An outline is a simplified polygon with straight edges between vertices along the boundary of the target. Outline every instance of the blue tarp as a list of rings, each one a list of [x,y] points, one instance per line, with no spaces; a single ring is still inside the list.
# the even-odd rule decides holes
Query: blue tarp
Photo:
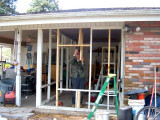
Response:
[[[144,93],[148,92],[148,90],[144,89],[138,89],[136,90],[128,91],[124,94],[127,95],[129,95],[127,96],[135,94]]]

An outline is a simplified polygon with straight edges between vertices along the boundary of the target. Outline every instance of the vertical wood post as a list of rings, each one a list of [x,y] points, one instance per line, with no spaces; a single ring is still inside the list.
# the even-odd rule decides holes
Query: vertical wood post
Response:
[[[60,35],[60,31],[61,30],[57,29],[57,53],[56,57],[57,55],[56,60],[56,107],[58,107],[58,94],[59,80],[59,49]]]
[[[42,88],[41,90],[42,82],[42,59],[43,45],[43,33],[42,29],[38,29],[38,33],[37,48],[37,71],[36,86],[36,107],[39,107],[41,105],[42,97]]]
[[[49,29],[49,52],[48,65],[48,84],[52,83],[51,82],[51,61],[52,47],[52,29]],[[47,93],[47,99],[50,99],[51,86],[48,86]]]
[[[79,45],[83,44],[83,35],[82,28],[80,28],[79,31],[79,38],[78,43]],[[83,56],[83,47],[81,45],[80,50],[80,61]]]
[[[16,84],[16,104],[17,106],[21,106],[21,71],[20,73],[21,69],[20,71],[21,61],[21,48],[22,34],[22,30],[18,30],[14,31],[17,33],[17,40],[18,44],[17,55],[17,63],[18,61],[17,69]]]
[[[111,39],[111,30],[109,28],[108,33],[108,75],[110,72],[110,51]],[[108,83],[107,89],[109,92],[109,85]]]
[[[81,91],[78,91],[78,108],[80,108],[80,107],[81,103],[80,105],[81,101]]]
[[[109,28],[108,33],[108,76],[110,72],[110,52],[111,38],[111,30]],[[107,99],[108,97],[107,102],[107,110],[109,110],[109,85],[108,83],[107,90],[108,94]]]

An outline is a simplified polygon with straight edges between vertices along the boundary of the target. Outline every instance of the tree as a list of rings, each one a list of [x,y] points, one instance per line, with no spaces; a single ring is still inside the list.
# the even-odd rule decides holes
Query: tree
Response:
[[[31,5],[30,9],[27,10],[28,13],[37,12],[43,12],[41,13],[45,12],[48,12],[55,11],[59,10],[58,1],[56,0],[32,0],[32,4],[31,2],[30,7]]]
[[[0,15],[11,14],[15,14],[16,13],[16,9],[15,11],[16,7],[14,3],[18,0],[0,0]]]

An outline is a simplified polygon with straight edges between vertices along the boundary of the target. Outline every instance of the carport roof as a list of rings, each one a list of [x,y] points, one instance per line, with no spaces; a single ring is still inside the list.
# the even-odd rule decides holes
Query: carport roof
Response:
[[[41,14],[56,13],[60,13],[75,12],[91,12],[95,11],[93,12],[100,11],[108,11],[106,12],[113,11],[126,11],[130,10],[128,11],[139,10],[145,11],[148,10],[160,10],[160,7],[128,7],[126,8],[90,8],[76,9],[62,10],[50,12],[44,12],[46,13],[41,12],[41,13],[40,12],[34,13],[22,13],[10,15],[0,15],[1,16],[12,16],[25,15],[36,14]]]
[[[160,21],[160,7],[152,8],[147,8],[143,7],[145,8],[105,8],[85,9],[80,9],[64,10],[60,10],[55,12],[37,13],[30,13],[13,15],[3,16],[0,17],[0,26],[22,25],[35,24],[44,24],[63,23],[73,23],[92,22],[115,22],[134,21]]]

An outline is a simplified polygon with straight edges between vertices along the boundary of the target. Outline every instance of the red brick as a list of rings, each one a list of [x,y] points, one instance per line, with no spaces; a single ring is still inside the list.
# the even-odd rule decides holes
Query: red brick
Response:
[[[155,63],[159,63],[160,61],[160,60],[144,60],[144,62]]]
[[[152,32],[144,32],[144,35],[154,35],[154,33]]]
[[[125,62],[126,65],[140,65],[140,63],[138,62]]]
[[[142,38],[138,37],[139,38],[135,37],[137,38],[133,38],[133,40],[138,41],[140,40],[144,40],[143,36]]]
[[[160,49],[160,46],[150,46],[150,48],[155,49]]]

